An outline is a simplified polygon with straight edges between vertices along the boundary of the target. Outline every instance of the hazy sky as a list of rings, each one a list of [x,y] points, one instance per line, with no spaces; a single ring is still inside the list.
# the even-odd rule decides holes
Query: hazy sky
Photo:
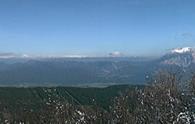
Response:
[[[28,53],[35,54],[75,54],[98,55],[103,55],[115,51],[119,51],[128,55],[154,55],[162,53],[169,49],[176,47],[190,46],[195,47],[195,0],[0,0],[0,52]]]

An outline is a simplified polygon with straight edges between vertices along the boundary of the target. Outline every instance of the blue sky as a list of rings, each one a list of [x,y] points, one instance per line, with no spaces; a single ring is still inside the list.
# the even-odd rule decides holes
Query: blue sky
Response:
[[[105,55],[114,51],[119,51],[127,55],[159,55],[174,47],[195,46],[195,0],[0,0],[0,52],[26,53],[29,54],[70,54],[93,55]]]

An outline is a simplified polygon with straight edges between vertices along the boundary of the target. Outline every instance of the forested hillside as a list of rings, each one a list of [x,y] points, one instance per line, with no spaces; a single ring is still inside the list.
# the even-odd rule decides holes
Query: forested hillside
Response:
[[[140,86],[142,85],[132,86],[125,85],[117,86],[113,86],[105,88],[85,88],[63,87],[55,87],[51,88],[47,87],[27,88],[0,88],[0,119],[1,123],[48,123],[71,124],[142,124],[191,124],[195,123],[195,107],[194,103],[195,91],[195,77],[192,78],[185,89],[179,84],[180,82],[177,75],[166,72],[158,72],[160,73],[153,78],[150,85]]]

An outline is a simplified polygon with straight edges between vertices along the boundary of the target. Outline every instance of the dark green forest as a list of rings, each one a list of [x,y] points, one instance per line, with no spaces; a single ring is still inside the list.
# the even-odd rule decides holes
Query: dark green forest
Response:
[[[195,76],[188,82],[186,87],[180,85],[181,82],[176,75],[166,72],[159,72],[151,81],[148,85],[119,85],[102,88],[96,88],[90,87],[86,88],[76,87],[34,87],[28,88],[0,87],[0,122],[7,124],[53,124],[194,124],[195,122]]]

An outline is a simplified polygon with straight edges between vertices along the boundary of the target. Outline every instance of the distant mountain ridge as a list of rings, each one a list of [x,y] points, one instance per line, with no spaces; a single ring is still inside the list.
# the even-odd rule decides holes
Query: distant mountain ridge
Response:
[[[179,71],[185,75],[185,77],[189,77],[195,69],[195,54],[194,49],[188,47],[184,48],[180,48],[174,49],[169,52],[163,56],[158,58],[152,58],[130,57],[85,57],[77,58],[68,57],[64,58],[62,57],[40,58],[22,57],[0,58],[0,86],[60,86],[90,84],[127,84],[143,84],[147,82],[147,81],[155,71],[162,69],[166,69],[173,72]],[[9,55],[8,53],[4,55]]]
[[[177,65],[181,67],[189,67],[190,65],[195,63],[195,50],[193,48],[187,47],[183,47],[185,48],[180,48],[174,49],[169,53],[162,57],[162,64]]]

